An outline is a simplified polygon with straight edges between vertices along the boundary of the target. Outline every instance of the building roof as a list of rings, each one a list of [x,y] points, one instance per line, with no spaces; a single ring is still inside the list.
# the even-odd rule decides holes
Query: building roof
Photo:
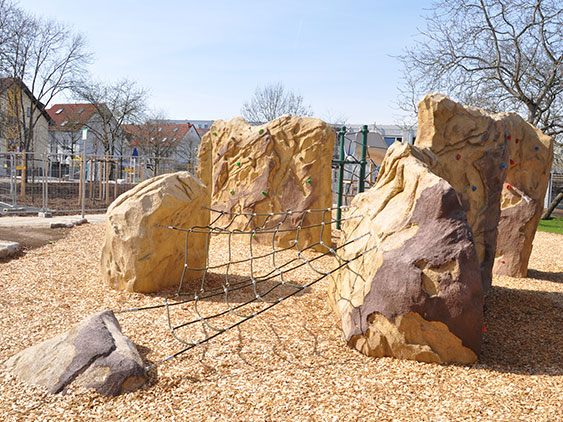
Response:
[[[55,124],[49,129],[57,131],[73,131],[80,130],[90,119],[96,112],[96,108],[94,105],[88,103],[76,104],[56,104],[47,110]]]
[[[200,137],[200,138],[207,133],[210,129],[208,128],[196,128],[196,131]]]
[[[136,146],[140,143],[147,142],[159,142],[163,145],[175,146],[184,138],[193,125],[189,123],[166,123],[156,122],[152,123],[138,125],[126,124],[121,126],[124,132],[129,135],[130,146]]]
[[[29,97],[36,107],[45,118],[48,121],[49,125],[53,124],[52,119],[45,109],[45,105],[38,100],[29,89],[25,83],[21,79],[17,78],[10,77],[8,78],[0,78],[0,93],[1,93],[10,88],[14,84],[18,84],[19,86],[26,94]]]

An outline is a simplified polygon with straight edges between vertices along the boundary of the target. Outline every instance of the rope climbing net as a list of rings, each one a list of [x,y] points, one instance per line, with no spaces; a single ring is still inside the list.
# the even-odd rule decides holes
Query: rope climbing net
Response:
[[[337,222],[333,215],[336,208],[315,210],[288,211],[279,213],[236,213],[210,209],[212,217],[210,225],[193,227],[188,229],[174,226],[159,226],[163,230],[169,230],[185,233],[185,255],[184,268],[177,290],[165,298],[161,304],[123,310],[115,313],[139,312],[163,308],[165,313],[169,332],[182,346],[174,353],[146,367],[145,371],[151,369],[213,339],[218,336],[269,310],[273,307],[307,289],[369,251],[364,251],[349,261],[340,254],[342,248],[370,234],[366,233],[335,246],[324,240],[327,227]],[[210,250],[204,268],[190,267],[190,236],[205,236],[206,247]],[[202,272],[201,280],[187,281],[186,275],[191,271]],[[352,214],[342,220],[362,219],[361,215]],[[309,232],[309,240],[305,245],[300,237]],[[291,236],[289,241],[279,242],[282,234]],[[310,241],[310,233],[313,229],[317,235],[314,240]],[[305,278],[292,275],[308,271]],[[294,282],[294,278],[305,279],[305,283]],[[312,220],[321,222],[311,224],[305,223]],[[288,227],[289,219],[293,223]]]

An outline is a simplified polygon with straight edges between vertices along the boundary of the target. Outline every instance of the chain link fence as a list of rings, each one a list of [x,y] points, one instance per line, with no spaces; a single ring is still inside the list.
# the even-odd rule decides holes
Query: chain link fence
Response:
[[[168,157],[113,156],[93,155],[84,157],[76,155],[62,154],[49,154],[39,155],[31,153],[0,153],[0,213],[36,213],[40,211],[56,213],[76,213],[82,210],[82,197],[84,197],[84,209],[89,212],[104,212],[112,201],[141,182],[161,174],[185,170],[194,173],[195,163]],[[85,171],[84,177],[81,171]]]

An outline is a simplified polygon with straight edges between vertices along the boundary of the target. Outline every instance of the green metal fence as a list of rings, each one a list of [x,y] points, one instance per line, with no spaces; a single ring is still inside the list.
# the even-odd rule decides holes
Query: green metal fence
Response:
[[[374,182],[374,176],[376,177],[380,167],[369,157],[368,150],[368,125],[363,125],[360,131],[361,135],[360,156],[356,157],[355,151],[346,151],[346,143],[355,147],[356,141],[349,136],[357,134],[344,126],[342,126],[337,133],[338,156],[332,160],[333,168],[338,168],[337,189],[337,219],[336,228],[340,230],[340,224],[342,209],[346,195],[344,191],[344,185],[346,173],[349,175],[350,184],[354,183],[356,178],[358,182],[357,193],[365,192],[366,182]],[[366,171],[368,163],[370,166],[369,179]],[[354,188],[352,194],[356,193]]]

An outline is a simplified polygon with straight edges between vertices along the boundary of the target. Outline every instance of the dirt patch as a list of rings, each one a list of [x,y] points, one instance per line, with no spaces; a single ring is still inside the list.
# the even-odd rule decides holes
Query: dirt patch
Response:
[[[0,227],[0,240],[7,241],[18,242],[23,251],[37,248],[56,241],[65,237],[71,229],[65,228],[54,229],[42,227]]]

